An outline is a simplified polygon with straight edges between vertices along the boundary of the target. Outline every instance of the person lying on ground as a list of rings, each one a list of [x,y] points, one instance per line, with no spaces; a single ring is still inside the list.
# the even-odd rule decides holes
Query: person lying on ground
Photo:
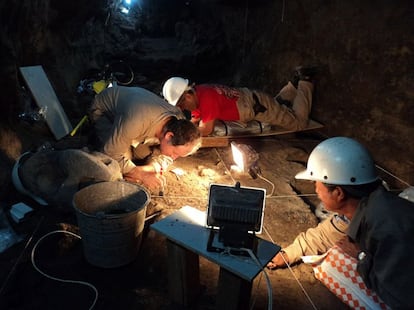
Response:
[[[199,126],[202,136],[209,136],[213,131],[216,120],[227,121],[238,121],[245,123],[254,120],[290,130],[301,130],[306,128],[312,105],[312,99],[314,87],[314,77],[316,73],[316,67],[298,67],[295,72],[294,78],[285,85],[275,97],[264,92],[247,88],[237,88],[221,85],[208,84],[190,85],[188,80],[180,77],[172,77],[163,84],[163,96],[170,104],[191,112],[191,120]]]
[[[414,267],[411,263],[414,252],[414,244],[411,239],[414,234],[414,203],[398,196],[386,190],[378,176],[373,159],[364,146],[352,139],[344,137],[334,137],[321,142],[311,153],[309,157],[306,170],[296,175],[297,179],[309,180],[315,182],[315,191],[327,210],[336,213],[349,222],[345,238],[340,238],[343,232],[336,232],[325,245],[323,241],[326,237],[323,229],[314,230],[316,235],[308,234],[314,241],[320,237],[320,244],[310,251],[321,252],[328,248],[339,238],[336,242],[344,252],[357,259],[357,268],[356,272],[360,275],[368,289],[374,291],[391,309],[414,309],[414,300],[412,296],[412,279],[414,279]],[[277,255],[268,266],[272,268],[284,265],[279,262],[283,253]],[[310,248],[306,242],[300,242],[301,249],[306,253]],[[287,246],[288,253],[284,256],[290,264],[297,256],[288,256],[290,252]],[[343,226],[340,230],[347,228]]]
[[[160,165],[153,165],[148,163],[152,153],[151,147],[157,145],[161,154],[172,160],[192,154],[201,146],[201,139],[199,129],[190,121],[185,119],[184,114],[177,108],[168,104],[159,96],[143,88],[119,86],[105,89],[95,97],[90,110],[89,116],[95,130],[93,140],[94,148],[108,155],[119,163],[124,179],[142,184],[151,190],[161,187],[163,180],[159,172]]]

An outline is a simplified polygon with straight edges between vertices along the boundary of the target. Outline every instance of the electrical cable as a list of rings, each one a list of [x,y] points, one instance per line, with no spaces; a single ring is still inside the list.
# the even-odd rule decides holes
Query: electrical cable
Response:
[[[251,302],[251,308],[249,309],[253,310],[254,308],[254,304],[255,306],[257,298],[258,294],[255,293],[254,295],[254,299]],[[259,278],[257,282],[256,292],[258,289],[259,291],[259,287],[262,279],[262,274],[264,273],[260,273]]]
[[[264,274],[267,286],[268,298],[268,310],[272,310],[273,304],[273,295],[271,282],[269,277],[266,271],[261,265],[259,261],[252,251],[249,249],[245,249],[247,250],[249,254],[261,269],[262,270],[262,274]]]
[[[1,296],[11,276],[14,272],[18,263],[19,263],[25,252],[31,242],[33,238],[33,237],[37,231],[39,229],[40,225],[44,219],[44,215],[39,221],[36,226],[33,232],[28,240],[25,245],[23,249],[18,258],[14,264],[11,270],[7,276],[0,290],[0,296]]]
[[[81,239],[82,238],[78,235],[74,233],[68,231],[62,230],[57,230],[48,233],[43,236],[37,241],[32,250],[31,255],[31,260],[32,264],[36,271],[37,271],[41,274],[47,278],[57,281],[66,283],[70,283],[84,285],[89,287],[94,291],[95,295],[94,301],[93,302],[89,308],[89,309],[93,309],[97,301],[98,297],[98,292],[95,286],[87,282],[75,280],[70,280],[58,278],[47,274],[41,270],[39,268],[36,264],[35,261],[34,257],[35,251],[40,242],[47,237],[53,234],[60,233],[64,233],[69,234],[79,239]]]
[[[234,251],[244,251],[248,253],[250,257],[253,261],[255,265],[257,265],[265,276],[267,285],[268,299],[268,310],[271,310],[273,302],[272,297],[273,299],[272,288],[271,283],[266,271],[262,266],[260,262],[256,256],[251,249],[245,248],[238,248],[226,247],[223,252],[220,253],[220,255],[228,255],[233,257],[234,258],[239,258],[243,256],[235,255],[231,252]],[[251,303],[250,309],[253,309],[255,301]],[[261,279],[260,279],[258,284],[259,284]],[[245,258],[244,255],[243,258]]]
[[[271,190],[270,194],[267,194],[266,197],[271,197],[273,195],[275,187],[274,183],[272,182],[268,179],[262,176],[262,174],[258,173],[257,176],[261,179],[267,182],[272,186],[272,190]]]
[[[217,149],[218,148],[214,148],[215,151],[221,162],[222,162],[227,173],[231,178],[234,184],[235,182],[236,184],[236,180],[233,177],[233,176],[230,171],[227,167],[227,166],[224,161]]]
[[[310,304],[312,305],[313,309],[317,310],[318,309],[303,286],[300,282],[299,280],[294,273],[289,263],[289,261],[288,263],[283,255],[281,255],[284,262],[295,280],[298,284],[302,291],[305,295]],[[268,237],[272,243],[275,243],[265,226],[263,224],[263,229]]]
[[[261,270],[265,277],[267,286],[268,298],[268,310],[272,310],[273,300],[272,286],[270,280],[266,271],[262,266],[260,262],[256,256],[251,249],[245,248],[239,248],[242,250],[246,251],[249,255],[254,261]]]

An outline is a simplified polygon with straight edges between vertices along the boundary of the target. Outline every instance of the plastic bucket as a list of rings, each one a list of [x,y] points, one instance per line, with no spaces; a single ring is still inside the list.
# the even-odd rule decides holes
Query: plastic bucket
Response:
[[[132,262],[136,258],[142,239],[142,234],[145,222],[146,208],[150,200],[150,196],[145,188],[134,184],[121,181],[108,181],[94,184],[86,187],[77,192],[74,196],[73,201],[73,205],[75,209],[85,256],[86,260],[91,264],[99,267],[108,268],[118,267]]]

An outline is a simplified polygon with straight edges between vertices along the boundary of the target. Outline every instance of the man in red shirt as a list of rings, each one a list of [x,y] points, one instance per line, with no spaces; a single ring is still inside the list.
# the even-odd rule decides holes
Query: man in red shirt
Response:
[[[206,84],[190,85],[188,80],[180,77],[172,77],[165,82],[163,88],[163,96],[169,103],[178,107],[182,110],[191,111],[191,117],[193,122],[198,124],[202,136],[207,136],[213,132],[215,120],[230,121],[238,121],[245,123],[254,120],[264,123],[285,128],[291,130],[302,130],[308,125],[308,119],[312,104],[313,84],[313,78],[316,73],[316,67],[297,67],[295,73],[294,78],[285,85],[276,97],[270,95],[263,92],[246,88],[235,88],[222,85]]]

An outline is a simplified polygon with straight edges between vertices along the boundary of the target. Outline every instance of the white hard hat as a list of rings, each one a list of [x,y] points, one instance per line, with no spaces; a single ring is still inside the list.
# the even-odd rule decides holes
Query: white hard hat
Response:
[[[30,197],[35,200],[35,201],[41,205],[48,205],[48,203],[43,199],[42,198],[35,195],[28,191],[23,185],[20,179],[19,172],[19,167],[20,169],[22,159],[23,159],[33,153],[29,152],[25,152],[19,157],[13,167],[12,172],[12,182],[17,190],[21,193],[26,195]]]
[[[344,137],[334,137],[326,140],[317,145],[310,155],[308,161],[306,170],[299,173],[294,177],[297,179],[302,179],[321,182],[334,185],[358,185],[371,183],[379,179],[376,170],[375,165],[373,160],[367,149],[358,142],[350,138]]]
[[[172,77],[166,81],[163,86],[163,96],[170,104],[175,105],[181,96],[188,88],[189,80],[179,77]]]

